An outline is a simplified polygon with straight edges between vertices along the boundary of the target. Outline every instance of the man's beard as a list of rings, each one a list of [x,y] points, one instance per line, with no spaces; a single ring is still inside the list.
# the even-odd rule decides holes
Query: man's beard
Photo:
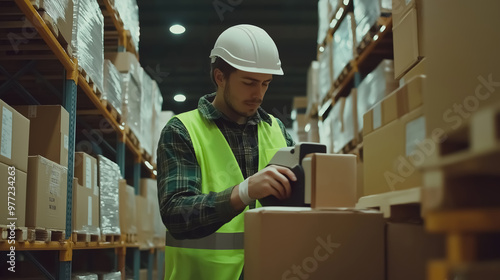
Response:
[[[229,83],[228,83],[224,90],[224,100],[226,104],[227,107],[236,114],[243,117],[247,117],[247,118],[252,116],[256,113],[254,111],[253,113],[247,112],[242,112],[238,111],[232,103],[231,100],[230,87]]]

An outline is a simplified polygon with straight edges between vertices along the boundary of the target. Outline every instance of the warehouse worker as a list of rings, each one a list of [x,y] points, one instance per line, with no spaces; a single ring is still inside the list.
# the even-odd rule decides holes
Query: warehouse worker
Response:
[[[211,53],[211,77],[216,86],[216,92],[200,98],[197,109],[178,115],[170,120],[163,130],[158,147],[158,192],[161,215],[167,230],[165,256],[165,279],[186,280],[237,280],[242,274],[244,253],[243,249],[244,211],[256,204],[255,200],[272,195],[280,199],[288,198],[291,193],[289,180],[296,180],[295,175],[289,169],[277,166],[266,166],[275,151],[281,148],[295,144],[280,121],[263,110],[260,105],[274,75],[283,75],[276,44],[263,29],[250,25],[237,25],[227,29],[219,36]]]

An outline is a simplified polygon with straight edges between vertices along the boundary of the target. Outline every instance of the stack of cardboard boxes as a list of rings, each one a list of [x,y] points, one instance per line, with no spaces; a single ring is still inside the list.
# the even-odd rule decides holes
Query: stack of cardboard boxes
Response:
[[[76,152],[75,157],[74,174],[75,178],[73,182],[73,207],[72,211],[73,221],[72,228],[73,232],[78,234],[76,241],[84,241],[78,239],[78,235],[83,236],[87,242],[92,235],[95,238],[99,239],[100,235],[100,192],[98,184],[98,171],[96,158],[82,152]]]
[[[160,213],[157,190],[157,181],[153,179],[144,178],[146,179],[141,179],[140,186],[140,195],[136,195],[138,229],[138,240],[141,248],[152,248],[156,246],[164,247],[165,243],[165,239],[166,229],[163,224]]]
[[[354,155],[341,155],[313,154],[311,158],[313,168],[311,174],[313,179],[311,196],[311,208],[287,207],[266,207],[250,210],[245,213],[245,279],[384,279],[384,219],[378,211],[356,210],[352,208],[356,200],[356,165]]]
[[[17,227],[26,227],[26,206],[27,184],[28,158],[28,154],[30,127],[30,121],[14,109],[0,99],[0,126],[1,130],[0,139],[0,181],[1,179],[0,189],[4,195],[4,200],[2,209],[0,209],[1,226],[7,226],[8,218],[17,218],[15,223]],[[8,202],[14,202],[15,206],[15,211],[10,212],[8,209]]]
[[[16,110],[30,120],[28,169],[27,192],[28,194],[26,202],[26,226],[62,231],[65,231],[66,225],[67,180],[69,132],[69,114],[61,105],[50,105],[48,106],[15,106]]]

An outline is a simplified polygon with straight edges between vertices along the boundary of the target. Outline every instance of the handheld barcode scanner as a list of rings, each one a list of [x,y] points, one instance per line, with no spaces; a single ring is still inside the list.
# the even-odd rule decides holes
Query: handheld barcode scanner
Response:
[[[290,181],[291,185],[291,197],[284,200],[280,200],[273,196],[268,196],[259,200],[262,206],[310,206],[311,200],[311,190],[310,186],[311,176],[311,168],[310,159],[305,158],[308,154],[315,153],[326,153],[326,145],[315,143],[299,143],[292,147],[285,147],[276,152],[268,165],[276,165],[289,168],[297,177],[297,181]]]

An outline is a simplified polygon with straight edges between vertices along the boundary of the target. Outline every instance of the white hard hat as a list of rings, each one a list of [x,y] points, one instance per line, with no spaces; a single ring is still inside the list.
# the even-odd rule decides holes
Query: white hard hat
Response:
[[[211,61],[214,62],[216,57],[220,57],[230,65],[237,69],[248,72],[279,75],[283,75],[283,71],[281,68],[281,63],[276,45],[270,36],[262,29],[253,25],[241,24],[226,29],[218,38],[210,54]]]

